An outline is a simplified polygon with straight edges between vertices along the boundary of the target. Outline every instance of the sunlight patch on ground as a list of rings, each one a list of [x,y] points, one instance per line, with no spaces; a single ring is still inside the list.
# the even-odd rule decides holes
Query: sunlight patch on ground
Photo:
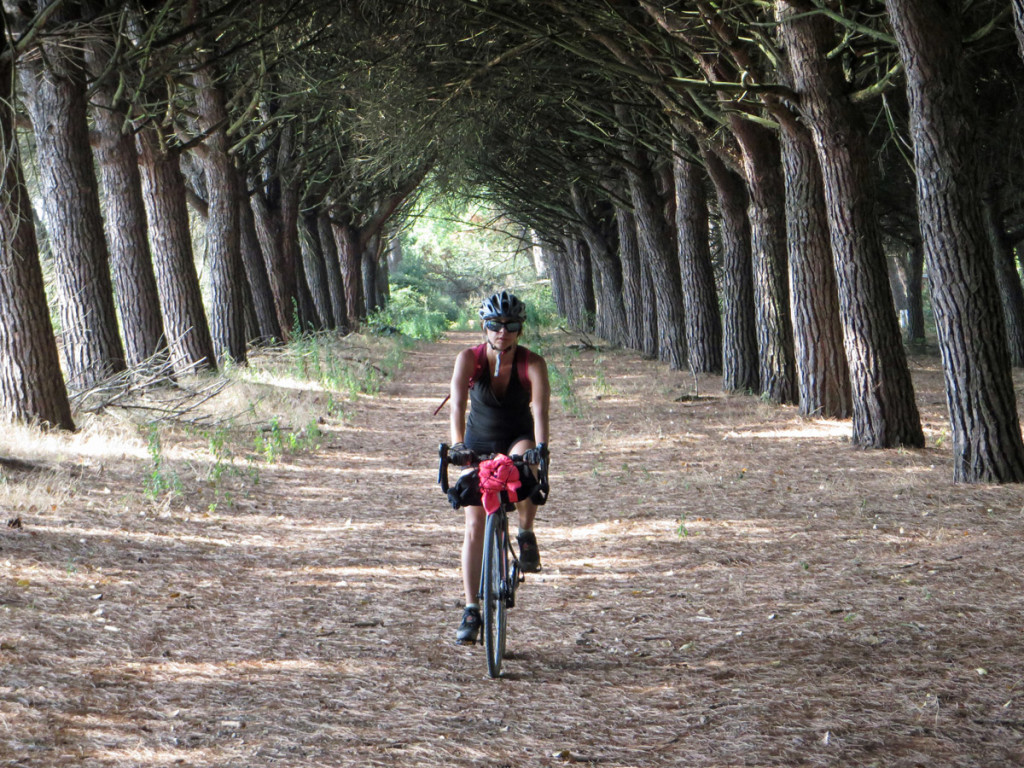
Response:
[[[115,668],[97,668],[96,673],[108,672],[112,675],[122,672],[157,682],[197,682],[245,673],[268,673],[321,672],[325,670],[357,674],[362,671],[361,666],[351,660],[338,661],[295,659],[258,658],[254,659],[242,659],[223,662],[189,662],[175,661],[129,662]]]
[[[733,430],[723,433],[723,439],[769,439],[785,441],[800,439],[817,438],[827,438],[834,439],[849,435],[850,424],[846,422],[836,422],[822,421],[802,424],[798,427],[784,427],[780,429],[758,430]]]
[[[151,748],[132,747],[120,750],[107,746],[90,750],[90,755],[111,765],[120,765],[127,761],[130,765],[143,766],[153,766],[170,765],[179,766],[183,764],[204,765],[214,765],[223,759],[222,748],[201,749],[193,747],[158,750]],[[87,731],[91,739],[96,740],[102,737],[94,723],[87,721],[80,726],[82,731]],[[117,737],[109,739],[113,742]]]
[[[294,391],[317,392],[327,392],[327,388],[320,382],[312,379],[298,378],[286,374],[272,373],[268,371],[254,368],[245,368],[239,378],[243,381],[259,384],[263,384],[277,388]]]
[[[146,455],[146,446],[136,430],[126,425],[119,428],[109,424],[101,425],[88,419],[80,419],[79,430],[73,433],[43,430],[23,425],[5,424],[0,434],[0,454],[17,457],[19,460],[57,462],[72,460],[79,457],[106,458],[119,458],[127,456],[140,459]]]

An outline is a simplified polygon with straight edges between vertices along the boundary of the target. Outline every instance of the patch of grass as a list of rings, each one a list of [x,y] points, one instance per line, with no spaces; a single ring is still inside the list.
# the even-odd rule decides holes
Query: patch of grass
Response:
[[[594,357],[592,362],[593,380],[592,390],[599,398],[605,396],[615,394],[616,391],[614,387],[608,380],[606,373],[606,360],[603,355],[599,354]]]
[[[687,526],[687,513],[684,511],[680,513],[676,533],[679,538],[689,537],[691,534]]]
[[[558,398],[565,412],[570,415],[578,418],[583,416],[583,409],[577,394],[577,386],[574,365],[579,357],[579,350],[566,348],[561,365],[549,363],[549,377],[551,381],[552,390]]]
[[[413,339],[435,341],[443,335],[451,325],[451,319],[445,310],[435,306],[429,297],[409,286],[403,286],[392,291],[390,300],[387,307],[372,314],[366,321],[372,332],[380,334],[398,333]]]
[[[172,497],[180,495],[183,491],[183,486],[176,472],[166,467],[163,451],[159,424],[150,423],[146,431],[147,450],[150,458],[151,466],[146,478],[145,491],[147,495],[154,500],[162,496]]]

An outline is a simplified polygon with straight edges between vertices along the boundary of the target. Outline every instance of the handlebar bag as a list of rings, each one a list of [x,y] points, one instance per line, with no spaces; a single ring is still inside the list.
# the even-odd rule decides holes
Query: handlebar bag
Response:
[[[513,460],[506,456],[500,454],[483,462],[476,468],[461,475],[456,483],[448,491],[448,499],[453,509],[468,506],[484,506],[489,515],[497,510],[503,496],[514,502],[538,495],[539,484],[527,465],[518,460]]]

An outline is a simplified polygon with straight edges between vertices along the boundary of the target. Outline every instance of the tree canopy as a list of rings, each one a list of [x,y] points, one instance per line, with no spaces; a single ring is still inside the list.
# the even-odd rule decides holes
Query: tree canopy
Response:
[[[20,193],[17,147],[5,143],[4,195],[14,216],[3,224],[3,303],[36,340],[31,349],[1,338],[3,409],[9,417],[70,425],[62,394],[29,382],[53,380],[58,346],[69,386],[82,387],[157,354],[183,373],[245,358],[247,345],[287,337],[297,326],[352,329],[388,300],[387,251],[425,193],[482,199],[547,255],[556,302],[569,323],[697,372],[723,372],[726,386],[797,404],[806,415],[853,416],[853,443],[877,447],[923,444],[896,308],[904,309],[911,339],[923,335],[922,273],[928,274],[961,480],[1024,481],[1024,455],[1009,369],[1024,364],[1024,297],[1013,249],[1024,239],[1018,82],[1024,57],[1024,13],[1019,3],[834,0],[715,1],[409,0],[321,3],[312,0],[39,1],[4,4],[5,63],[19,74],[17,100],[5,100],[4,124],[30,124],[44,184],[42,207],[60,288],[57,336],[40,324],[41,288],[30,274],[39,252],[23,226],[30,212]],[[201,245],[208,264],[205,294],[192,266]],[[185,200],[205,224],[193,243]],[[61,179],[75,177],[77,195],[61,194]]]

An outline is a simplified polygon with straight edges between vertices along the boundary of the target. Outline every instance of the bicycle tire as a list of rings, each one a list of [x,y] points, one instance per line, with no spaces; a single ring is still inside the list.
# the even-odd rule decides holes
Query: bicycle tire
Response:
[[[489,675],[493,678],[499,677],[505,652],[507,624],[507,607],[502,588],[506,571],[506,547],[507,525],[505,515],[499,512],[488,516],[485,531],[485,549],[483,563],[483,622],[484,640]]]

